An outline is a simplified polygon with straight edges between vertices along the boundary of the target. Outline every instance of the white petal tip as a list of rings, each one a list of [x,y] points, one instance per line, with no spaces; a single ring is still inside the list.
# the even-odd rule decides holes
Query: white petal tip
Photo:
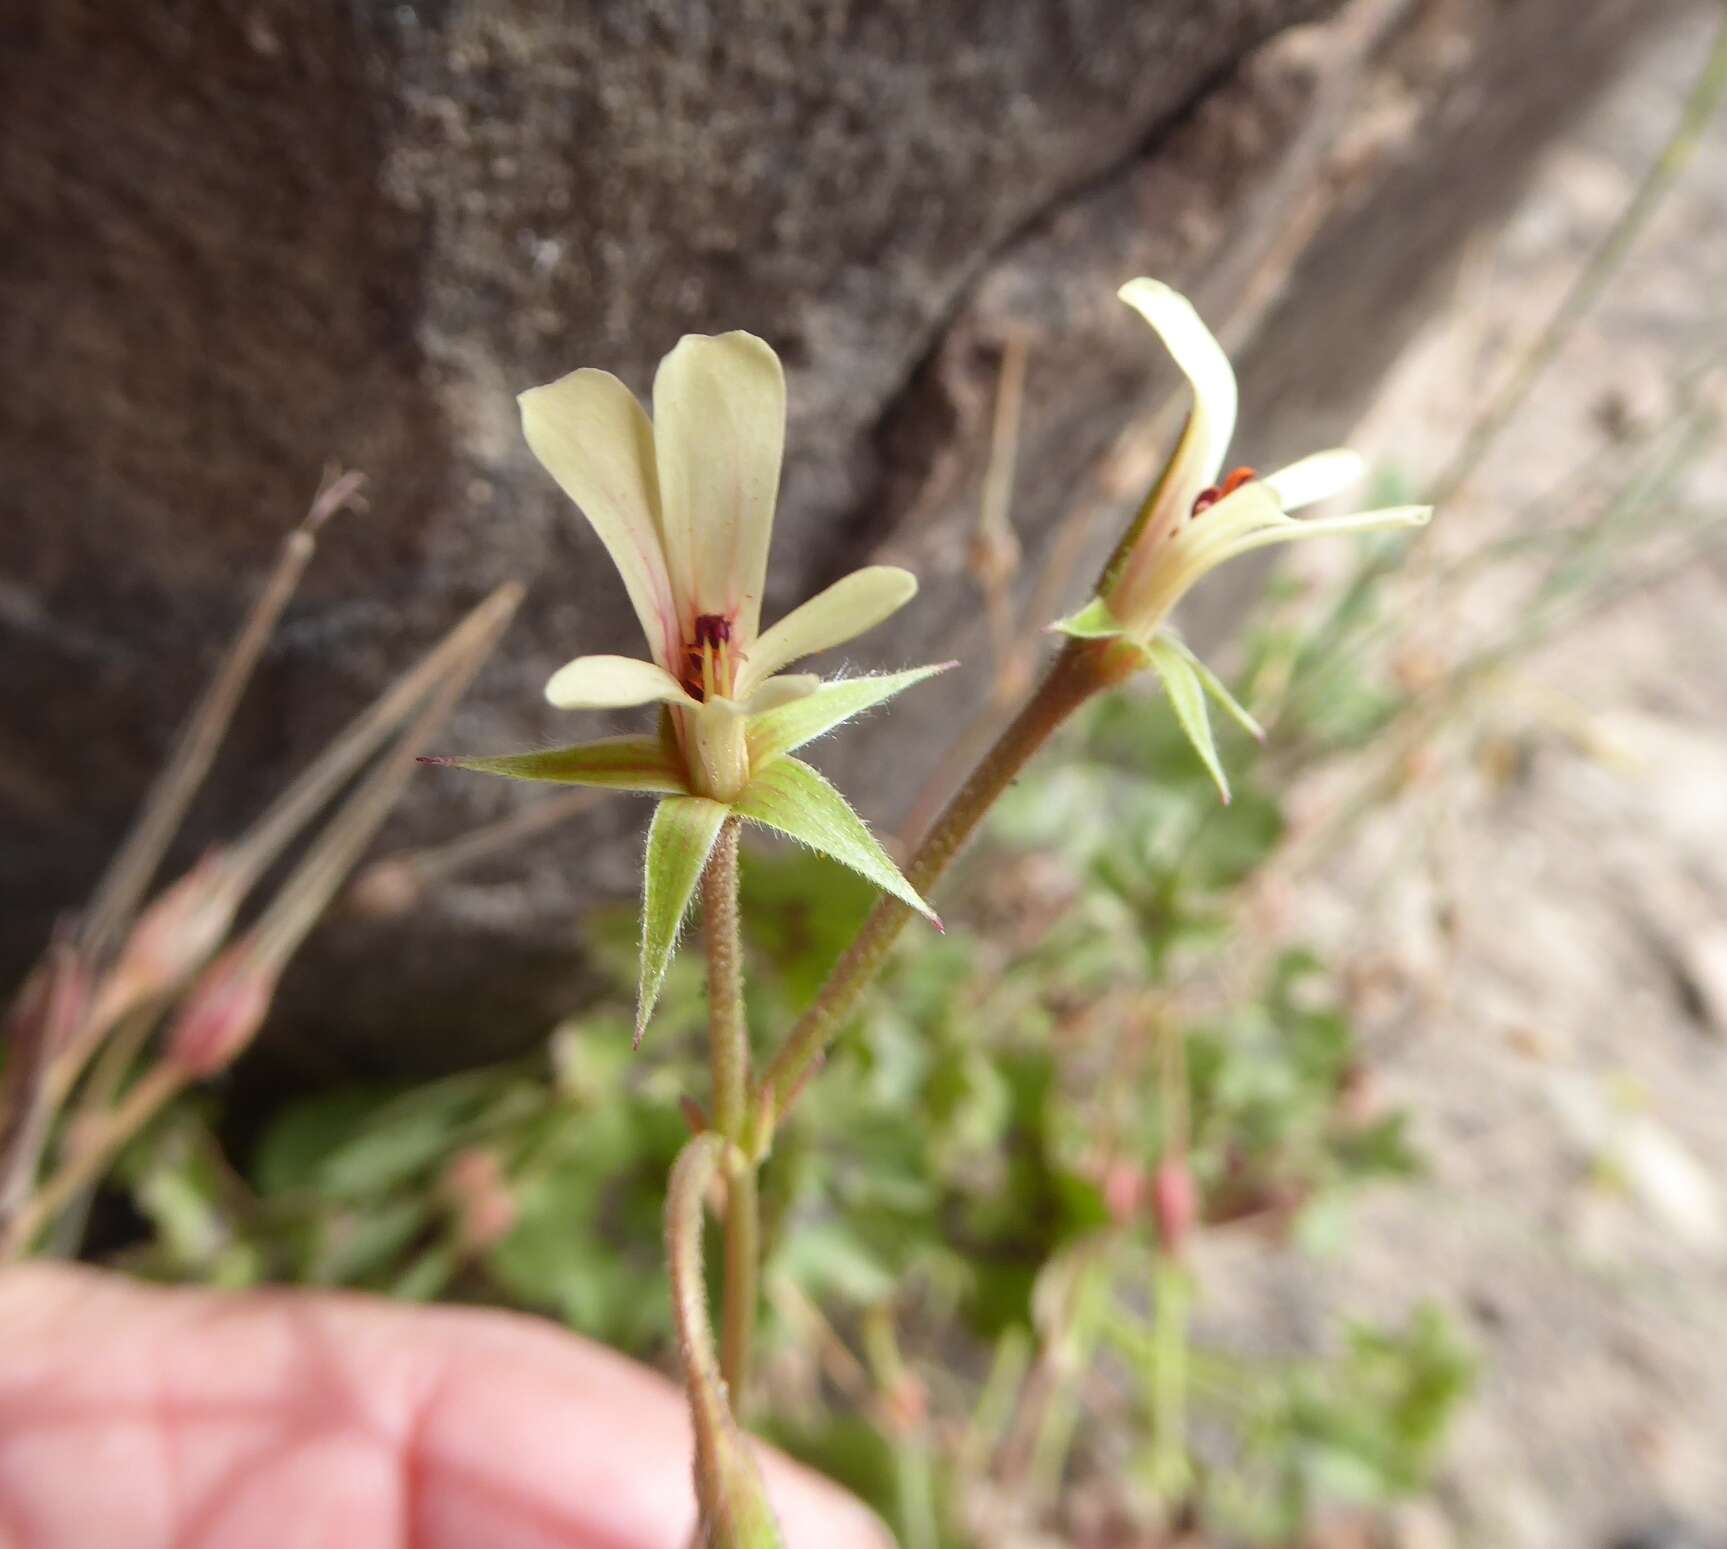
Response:
[[[1148,302],[1155,306],[1161,304],[1169,297],[1180,297],[1178,293],[1166,284],[1149,277],[1137,277],[1119,286],[1117,293],[1118,299],[1137,308]]]

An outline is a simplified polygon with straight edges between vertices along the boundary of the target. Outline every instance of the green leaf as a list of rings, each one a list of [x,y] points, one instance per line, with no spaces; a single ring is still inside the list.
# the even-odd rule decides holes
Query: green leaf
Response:
[[[1166,636],[1158,636],[1143,648],[1149,663],[1159,674],[1181,728],[1213,779],[1225,804],[1231,800],[1228,782],[1217,752],[1208,717],[1203,682],[1189,654]]]
[[[747,733],[752,767],[759,769],[875,705],[956,664],[947,663],[890,674],[873,675],[827,683],[807,695],[748,718]]]
[[[635,1042],[638,1047],[662,984],[679,933],[698,882],[729,811],[724,805],[701,797],[673,796],[660,802],[649,830],[645,865],[640,966]]]
[[[1265,732],[1255,718],[1234,696],[1228,688],[1185,643],[1175,636],[1167,633],[1159,637],[1180,652],[1198,677],[1205,690],[1255,741],[1264,741]]]
[[[1052,630],[1080,639],[1114,638],[1122,635],[1124,631],[1102,598],[1095,598],[1077,613],[1050,625]]]
[[[635,736],[620,736],[562,748],[509,755],[466,758],[422,758],[420,762],[450,766],[527,781],[539,781],[654,793],[683,794],[688,790],[684,770],[673,752],[663,739]]]
[[[790,756],[780,758],[756,775],[732,807],[741,816],[782,833],[856,871],[904,903],[922,913],[940,928],[939,918],[910,885],[842,795],[815,769]]]

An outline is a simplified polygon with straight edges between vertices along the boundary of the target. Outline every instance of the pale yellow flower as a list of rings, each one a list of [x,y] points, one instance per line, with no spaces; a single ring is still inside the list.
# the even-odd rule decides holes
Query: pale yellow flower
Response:
[[[653,421],[622,382],[603,370],[583,369],[520,396],[524,431],[537,457],[586,515],[620,572],[647,639],[651,661],[609,655],[577,658],[559,670],[546,685],[547,699],[563,709],[608,709],[663,702],[688,769],[690,793],[730,802],[748,784],[752,768],[746,719],[814,692],[821,680],[781,670],[805,656],[842,644],[885,620],[916,594],[916,578],[895,566],[871,566],[846,576],[763,631],[760,614],[785,433],[786,395],[780,361],[765,341],[743,331],[714,336],[687,335],[664,360],[655,379]]]
[[[1329,498],[1357,482],[1365,471],[1361,457],[1345,448],[1317,452],[1266,476],[1244,467],[1222,476],[1237,417],[1238,393],[1234,371],[1224,351],[1186,297],[1158,281],[1140,277],[1123,286],[1118,294],[1151,324],[1192,387],[1193,403],[1180,440],[1155,489],[1138,514],[1133,533],[1090,604],[1055,627],[1080,638],[1119,638],[1139,647],[1162,678],[1188,735],[1227,799],[1227,786],[1209,733],[1204,700],[1208,692],[1257,735],[1254,721],[1167,627],[1171,613],[1189,590],[1216,567],[1251,550],[1308,538],[1419,526],[1430,520],[1430,506],[1397,506],[1347,516],[1297,520],[1288,513]]]
[[[661,798],[649,830],[645,865],[637,1037],[645,1027],[699,880],[725,823],[738,818],[778,831],[848,866],[914,909],[936,918],[842,795],[816,769],[790,755],[798,748],[940,670],[943,665],[832,680],[782,671],[799,659],[844,643],[886,619],[914,596],[917,581],[904,569],[873,565],[847,575],[763,631],[760,616],[786,424],[785,384],[779,360],[767,344],[747,332],[685,337],[661,363],[654,386],[652,421],[626,386],[610,373],[586,368],[520,395],[524,432],[535,455],[585,514],[618,569],[647,639],[649,660],[604,654],[577,658],[553,674],[546,698],[564,710],[662,707],[659,734],[610,737],[551,750],[424,760],[512,778],[650,793]]]

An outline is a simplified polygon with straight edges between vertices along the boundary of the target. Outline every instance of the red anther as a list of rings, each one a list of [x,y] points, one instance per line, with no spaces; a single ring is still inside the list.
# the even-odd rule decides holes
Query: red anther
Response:
[[[697,650],[704,648],[717,648],[730,642],[733,622],[729,616],[716,614],[697,615],[694,626],[694,645]]]
[[[1211,486],[1201,491],[1194,501],[1191,514],[1195,517],[1258,477],[1256,469],[1242,465],[1232,471],[1220,486]]]

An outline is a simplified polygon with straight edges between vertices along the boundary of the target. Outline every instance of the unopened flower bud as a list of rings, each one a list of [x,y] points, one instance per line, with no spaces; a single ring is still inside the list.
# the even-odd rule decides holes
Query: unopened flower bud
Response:
[[[227,1067],[252,1040],[268,1013],[276,986],[277,969],[261,957],[249,941],[243,941],[228,950],[205,970],[186,998],[166,1040],[166,1060],[193,1079],[205,1078]]]
[[[1119,1159],[1108,1164],[1100,1179],[1103,1199],[1112,1220],[1119,1226],[1126,1226],[1135,1219],[1144,1207],[1148,1196],[1148,1180],[1142,1167],[1129,1160]]]
[[[24,1057],[51,1060],[65,1045],[82,1019],[89,1002],[90,980],[82,959],[67,940],[56,940],[29,975],[6,1014],[0,1040],[13,1062]]]
[[[478,1254],[496,1245],[514,1229],[519,1210],[502,1165],[494,1152],[471,1146],[458,1153],[446,1166],[441,1187],[454,1212],[457,1238],[464,1254]]]
[[[1164,1158],[1157,1169],[1152,1186],[1152,1205],[1160,1246],[1172,1257],[1180,1256],[1197,1219],[1198,1203],[1193,1178],[1185,1157]]]
[[[121,949],[118,960],[104,981],[96,1005],[96,1021],[105,1027],[134,1008],[171,993],[201,967],[220,946],[232,924],[241,897],[241,883],[220,853],[212,853],[157,897],[140,915]]]

